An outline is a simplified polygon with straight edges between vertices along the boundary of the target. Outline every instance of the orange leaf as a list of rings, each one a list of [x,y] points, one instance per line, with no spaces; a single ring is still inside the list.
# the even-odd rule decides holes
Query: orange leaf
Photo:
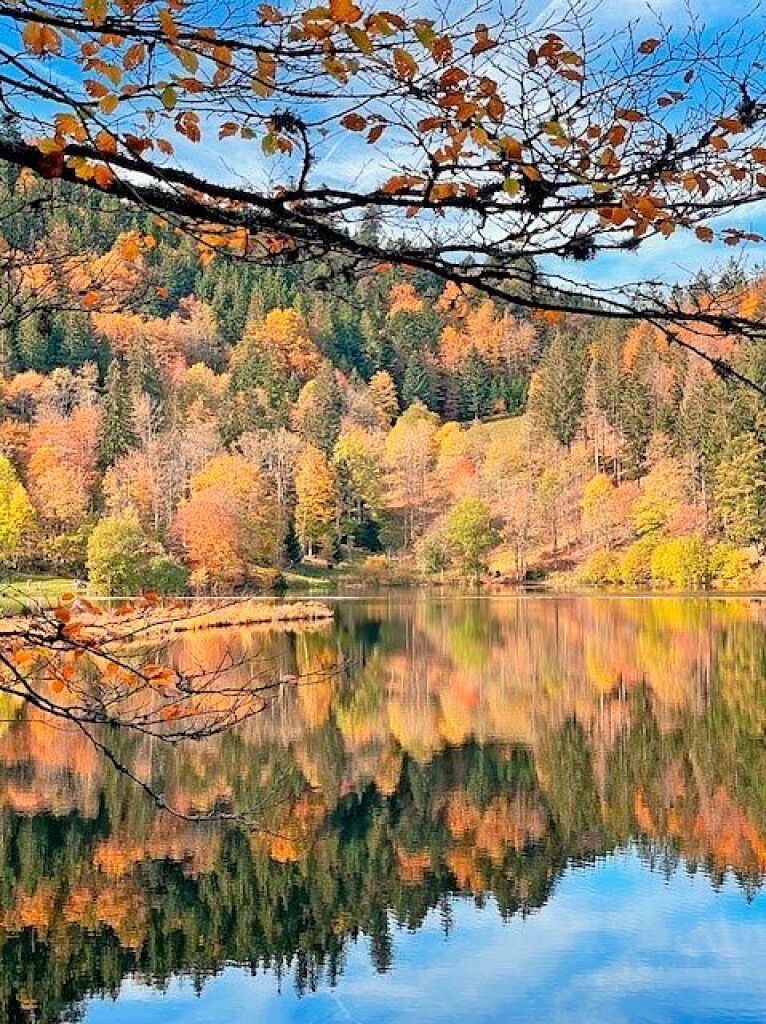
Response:
[[[61,49],[61,40],[59,34],[48,25],[30,22],[24,28],[22,37],[25,48],[33,54],[42,54],[48,52],[59,53]]]
[[[361,18],[363,13],[361,9],[350,0],[330,0],[329,7],[331,19],[335,22],[341,24],[353,24]]]
[[[661,44],[660,39],[650,38],[643,41],[638,48],[639,52],[646,55],[651,55]]]

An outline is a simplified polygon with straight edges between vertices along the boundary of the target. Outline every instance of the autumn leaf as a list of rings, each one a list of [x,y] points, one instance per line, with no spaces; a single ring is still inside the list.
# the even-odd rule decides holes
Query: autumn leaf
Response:
[[[711,228],[704,226],[698,226],[695,230],[695,235],[700,241],[708,243],[712,242],[714,238],[714,233]]]
[[[279,24],[282,20],[282,15],[276,8],[271,5],[266,3],[261,3],[258,8],[258,14],[262,21],[271,24]]]
[[[341,118],[341,124],[350,131],[358,132],[364,130],[368,123],[366,118],[356,113],[350,113]]]
[[[398,47],[393,49],[393,61],[395,69],[400,77],[410,80],[414,77],[418,70],[417,63],[410,53]]]
[[[29,52],[40,55],[47,53],[59,53],[61,49],[61,39],[58,33],[48,25],[32,22],[28,22],[23,31],[22,36],[24,45]]]
[[[521,142],[510,136],[506,136],[498,140],[498,147],[506,158],[513,161],[520,161],[522,158],[523,148]]]
[[[361,18],[363,13],[361,9],[350,0],[330,0],[329,8],[331,17],[333,21],[339,24],[352,24],[356,22]]]
[[[177,104],[178,99],[176,90],[171,86],[167,84],[160,94],[160,99],[165,109],[169,111],[174,109]]]
[[[101,25],[106,18],[108,10],[108,0],[82,0],[83,15],[96,25]]]
[[[639,45],[638,50],[641,54],[650,55],[654,53],[661,44],[661,40],[654,38],[650,38],[645,40]]]
[[[173,42],[177,41],[179,33],[178,27],[169,9],[164,8],[159,11],[158,17],[158,21],[161,29],[167,38]]]

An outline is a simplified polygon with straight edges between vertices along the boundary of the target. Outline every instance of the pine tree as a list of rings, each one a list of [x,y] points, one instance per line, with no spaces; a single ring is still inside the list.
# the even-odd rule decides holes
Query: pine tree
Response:
[[[125,376],[119,363],[114,359],[110,364],[106,377],[99,449],[99,466],[105,470],[130,449],[135,442],[130,419],[130,397]]]
[[[582,339],[557,331],[546,353],[534,384],[533,404],[547,432],[561,444],[569,448],[580,426],[584,404],[584,389],[586,372],[586,350]]]
[[[478,419],[490,411],[492,396],[492,382],[490,368],[480,354],[475,348],[471,348],[465,357],[460,367],[459,374],[459,403],[461,415],[465,418]]]
[[[715,472],[714,491],[715,515],[726,539],[737,545],[762,544],[766,539],[766,448],[756,435],[750,432],[741,434],[730,440],[724,449],[721,461]]]
[[[404,405],[409,406],[418,401],[423,403],[427,408],[435,410],[438,406],[432,371],[418,351],[413,356],[407,365],[402,382],[402,397]]]

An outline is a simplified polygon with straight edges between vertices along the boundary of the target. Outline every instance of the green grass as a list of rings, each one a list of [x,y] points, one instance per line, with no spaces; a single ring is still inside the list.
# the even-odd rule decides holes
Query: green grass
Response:
[[[298,570],[286,570],[282,572],[290,587],[329,588],[336,583],[338,576],[337,570],[309,565],[301,565]]]
[[[21,611],[31,607],[51,607],[57,604],[63,594],[75,590],[75,580],[68,578],[27,575],[0,581],[0,614],[8,614]]]

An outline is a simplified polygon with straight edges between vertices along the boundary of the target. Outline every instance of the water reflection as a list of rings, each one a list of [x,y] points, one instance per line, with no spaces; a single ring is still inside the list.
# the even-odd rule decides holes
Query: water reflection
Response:
[[[117,994],[128,976],[160,985],[181,972],[198,985],[232,961],[302,993],[332,985],[359,959],[355,939],[365,936],[365,960],[381,973],[396,965],[396,927],[453,930],[467,898],[492,907],[492,920],[519,922],[546,905],[554,918],[560,903],[552,895],[570,864],[587,866],[581,874],[598,880],[603,857],[628,848],[660,877],[696,871],[708,894],[722,886],[746,908],[766,873],[766,636],[763,604],[742,600],[515,599],[474,600],[396,598],[341,603],[335,627],[304,632],[193,634],[174,644],[167,656],[186,667],[217,664],[224,651],[270,659],[285,676],[323,671],[349,657],[354,670],[298,688],[286,686],[270,709],[232,734],[170,751],[156,741],[114,737],[116,752],[182,813],[259,806],[265,827],[254,834],[233,826],[201,825],[156,810],[129,779],[106,766],[81,732],[52,724],[35,711],[9,709],[0,737],[0,1019],[15,1022],[68,1020],[91,993]]]

